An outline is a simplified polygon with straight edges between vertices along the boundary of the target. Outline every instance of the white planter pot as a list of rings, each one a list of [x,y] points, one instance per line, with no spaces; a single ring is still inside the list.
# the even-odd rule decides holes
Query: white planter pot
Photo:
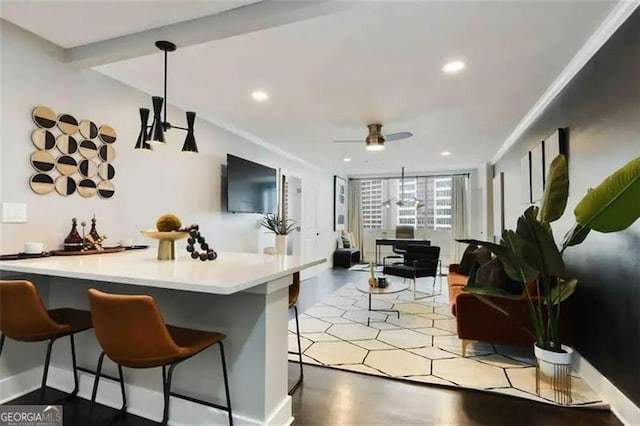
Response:
[[[279,254],[286,254],[287,248],[287,236],[285,235],[276,235],[276,253]]]
[[[562,344],[561,347],[565,352],[562,353],[545,350],[540,348],[534,344],[534,353],[538,361],[540,370],[546,377],[555,377],[556,375],[554,365],[569,365],[572,363],[573,349]]]

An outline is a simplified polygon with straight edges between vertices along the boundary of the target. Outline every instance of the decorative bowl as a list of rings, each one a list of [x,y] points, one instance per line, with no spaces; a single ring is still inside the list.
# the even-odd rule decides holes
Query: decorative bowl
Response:
[[[159,241],[158,248],[158,260],[175,260],[175,241],[189,237],[189,232],[177,231],[164,232],[155,230],[142,230],[141,234],[149,238],[155,239]]]

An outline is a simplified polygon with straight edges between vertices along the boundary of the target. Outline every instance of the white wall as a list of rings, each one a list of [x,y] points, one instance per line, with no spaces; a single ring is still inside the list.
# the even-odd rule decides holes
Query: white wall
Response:
[[[198,223],[211,246],[220,251],[258,251],[259,243],[257,222],[259,215],[226,213],[221,210],[221,165],[226,162],[226,154],[230,153],[283,170],[288,175],[300,177],[306,184],[315,186],[320,197],[326,197],[326,202],[319,203],[319,232],[318,255],[329,256],[336,244],[332,227],[332,176],[327,172],[310,170],[306,165],[287,159],[249,141],[200,119],[196,120],[195,131],[200,154],[181,153],[185,133],[179,130],[167,131],[167,146],[156,148],[153,152],[133,150],[140,125],[138,110],[141,106],[151,107],[150,96],[92,70],[78,70],[61,62],[62,49],[5,21],[0,21],[2,26],[1,55],[2,89],[0,199],[4,202],[23,202],[28,206],[28,224],[0,224],[0,253],[20,252],[24,241],[45,241],[51,249],[60,246],[69,230],[72,217],[88,221],[95,212],[98,222],[98,231],[106,234],[113,245],[121,237],[133,237],[137,243],[151,243],[139,234],[140,229],[154,228],[156,218],[163,213],[174,212],[187,224]],[[109,124],[117,131],[115,195],[107,201],[96,196],[86,200],[77,194],[63,197],[54,192],[43,196],[32,193],[28,181],[34,171],[28,159],[35,149],[30,140],[31,132],[36,128],[31,118],[31,111],[35,105],[46,105],[58,113],[70,113],[78,119],[90,119],[99,124]],[[184,112],[172,107],[168,111],[169,121],[185,125]]]

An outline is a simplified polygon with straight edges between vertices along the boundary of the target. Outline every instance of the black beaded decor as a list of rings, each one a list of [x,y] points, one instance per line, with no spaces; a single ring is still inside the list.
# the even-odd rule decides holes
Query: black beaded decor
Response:
[[[189,232],[189,237],[187,240],[187,246],[186,248],[187,252],[191,253],[191,258],[195,260],[195,259],[199,259],[202,261],[211,260],[215,260],[217,257],[217,253],[212,249],[208,245],[205,240],[205,237],[200,234],[199,229],[199,225],[195,224],[183,230]],[[201,252],[195,249],[196,241],[200,246]]]

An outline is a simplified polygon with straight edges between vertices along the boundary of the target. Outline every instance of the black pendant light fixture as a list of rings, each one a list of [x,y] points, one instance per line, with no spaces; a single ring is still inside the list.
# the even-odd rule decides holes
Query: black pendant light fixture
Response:
[[[173,125],[167,121],[167,76],[168,52],[172,52],[176,50],[176,45],[168,41],[157,41],[155,44],[157,48],[164,52],[164,97],[156,96],[152,96],[153,112],[153,119],[151,125],[147,126],[150,111],[146,108],[140,108],[141,129],[134,149],[139,149],[152,150],[151,143],[156,144],[165,144],[165,132],[170,129],[178,129],[186,131],[187,135],[182,150],[184,152],[198,152],[194,134],[194,126],[196,113],[191,111],[186,112],[187,122],[187,128]]]

